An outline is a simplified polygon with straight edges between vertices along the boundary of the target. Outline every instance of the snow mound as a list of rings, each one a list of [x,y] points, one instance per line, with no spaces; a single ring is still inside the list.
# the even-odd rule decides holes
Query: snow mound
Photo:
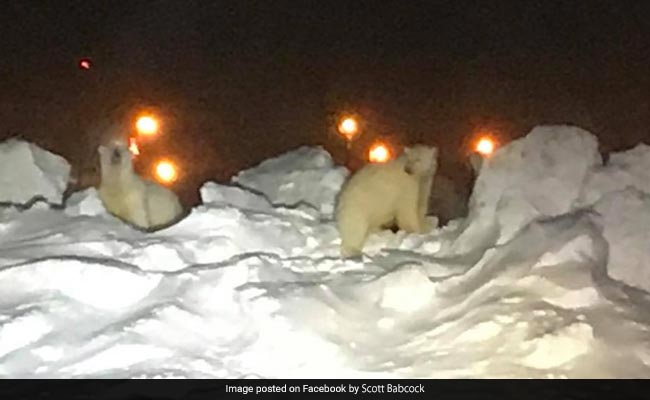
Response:
[[[380,304],[382,307],[394,310],[403,313],[413,312],[428,305],[435,296],[435,285],[429,280],[425,270],[418,266],[406,266],[389,274],[382,279],[385,286]]]
[[[650,292],[650,195],[632,187],[627,187],[626,189],[609,193],[603,196],[594,208],[602,216],[604,229],[603,234],[609,245],[608,275],[613,279],[622,281],[631,286],[643,289]]]
[[[226,206],[236,207],[244,209],[254,210],[266,212],[273,212],[273,207],[267,198],[259,194],[251,192],[235,186],[229,186],[223,185],[213,182],[206,182],[200,189],[200,194],[202,203],[213,207]]]
[[[329,157],[318,149],[303,148],[267,162],[241,176],[254,188],[207,183],[200,189],[204,202],[176,225],[148,234],[134,229],[103,213],[94,188],[71,196],[66,210],[34,207],[2,216],[0,227],[0,376],[4,378],[152,378],[156,377],[223,378],[644,378],[650,377],[647,311],[650,301],[647,267],[650,261],[647,226],[650,222],[650,195],[635,187],[593,187],[605,193],[593,206],[577,207],[592,174],[602,171],[593,135],[571,127],[537,127],[526,137],[502,148],[482,169],[467,221],[423,234],[383,231],[368,239],[369,250],[359,261],[339,258],[339,239],[334,222],[316,211],[295,207],[295,198],[323,210],[337,190],[327,176],[341,176]],[[644,157],[630,159],[625,174],[643,170]],[[450,243],[464,246],[465,254],[444,253]],[[279,191],[280,185],[296,180],[293,190]],[[308,171],[322,179],[310,181]]]
[[[580,200],[580,204],[586,206],[595,204],[602,196],[608,193],[619,191],[631,187],[635,188],[646,194],[650,194],[650,146],[642,143],[629,150],[611,154],[609,159],[606,165],[594,169],[590,172],[582,194]]]
[[[65,212],[69,215],[74,216],[78,216],[82,215],[93,216],[106,213],[106,210],[95,187],[92,187],[76,192],[70,195],[66,202]]]
[[[523,226],[537,218],[557,216],[569,212],[574,209],[588,174],[592,169],[602,164],[596,137],[583,129],[571,126],[538,126],[524,137],[507,144],[496,151],[494,155],[485,161],[476,180],[469,205],[468,226],[456,245],[458,250],[465,251],[475,247],[476,243],[503,243],[511,239]]]
[[[331,155],[321,147],[310,147],[304,146],[280,156],[266,160],[255,167],[241,172],[231,179],[240,186],[263,194],[274,206],[297,207],[301,205],[311,207],[326,215],[332,215],[334,208],[335,198],[347,176],[348,172],[344,167],[335,167]]]
[[[12,138],[0,143],[0,203],[7,203],[21,205],[25,205],[37,199],[43,199],[49,203],[60,205],[63,201],[63,196],[69,181],[71,168],[70,164],[63,158],[39,147],[32,143]]]

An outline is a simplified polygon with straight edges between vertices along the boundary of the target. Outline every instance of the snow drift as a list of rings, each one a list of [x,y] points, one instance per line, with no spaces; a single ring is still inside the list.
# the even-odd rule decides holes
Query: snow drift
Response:
[[[63,158],[26,141],[13,138],[0,143],[0,203],[5,203],[17,205],[27,205],[37,200],[44,200],[53,204],[61,204],[63,200],[63,194],[67,187],[71,168],[69,163]]]
[[[650,211],[650,146],[642,143],[629,150],[611,154],[607,165],[592,169],[589,173],[578,202],[578,206],[593,206],[605,221],[603,234],[609,243],[609,258],[608,269],[611,277],[632,286],[650,291]]]
[[[482,168],[472,195],[469,217],[424,235],[385,231],[371,237],[363,260],[342,260],[338,255],[338,236],[331,217],[334,198],[346,174],[321,148],[300,148],[239,174],[229,186],[208,182],[200,189],[204,203],[175,226],[149,234],[133,230],[103,212],[92,189],[72,196],[65,210],[34,208],[5,216],[0,225],[0,375],[4,377],[293,377],[527,377],[650,377],[647,265],[648,194],[641,175],[650,156],[639,150],[614,156],[603,166],[594,136],[576,127],[547,126],[536,128],[525,137],[501,148]],[[627,185],[613,184],[615,174],[628,176]]]
[[[481,241],[488,240],[490,245],[504,243],[514,237],[517,231],[538,217],[561,215],[571,211],[579,195],[588,171],[602,163],[596,138],[588,132],[576,127],[556,127],[544,126],[533,129],[526,137],[516,140],[497,150],[493,156],[485,161],[476,180],[470,203],[467,231],[459,238],[456,246],[464,252],[473,247],[477,236],[482,237]]]
[[[240,172],[231,180],[236,184],[264,195],[273,205],[289,207],[304,206],[314,208],[320,212],[326,214],[332,214],[336,195],[347,175],[347,170],[343,167],[336,167],[331,156],[322,147],[301,147],[291,152],[265,161],[253,169]]]

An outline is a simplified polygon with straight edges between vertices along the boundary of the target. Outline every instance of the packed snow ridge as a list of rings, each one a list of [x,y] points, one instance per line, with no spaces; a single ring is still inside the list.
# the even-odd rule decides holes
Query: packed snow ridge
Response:
[[[370,237],[363,260],[339,258],[339,237],[331,217],[336,196],[347,174],[323,149],[303,147],[239,173],[228,186],[209,181],[200,189],[203,202],[173,227],[151,233],[136,231],[106,213],[93,188],[73,194],[62,207],[6,207],[0,215],[0,374],[4,377],[190,377],[347,378],[366,377],[429,377],[452,378],[493,377],[650,378],[649,316],[650,266],[650,147],[642,144],[602,161],[594,135],[573,126],[541,126],[499,149],[483,166],[473,188],[468,216],[425,234],[384,231]],[[0,145],[0,198],[11,203],[25,203],[38,194],[58,204],[70,166],[52,154],[29,143],[14,141]]]
[[[31,203],[41,200],[54,204],[61,204],[63,200],[63,195],[69,180],[71,167],[63,157],[51,153],[33,144],[12,137],[0,144],[0,204],[13,205]]]

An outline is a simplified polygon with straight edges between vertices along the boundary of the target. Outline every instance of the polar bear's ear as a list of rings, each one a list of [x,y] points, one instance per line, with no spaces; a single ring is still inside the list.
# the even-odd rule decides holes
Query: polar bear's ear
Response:
[[[99,145],[97,149],[98,155],[99,153],[100,158],[108,154],[108,148],[102,145]]]
[[[126,139],[123,137],[116,137],[111,141],[111,145],[116,148],[128,148],[128,144]]]

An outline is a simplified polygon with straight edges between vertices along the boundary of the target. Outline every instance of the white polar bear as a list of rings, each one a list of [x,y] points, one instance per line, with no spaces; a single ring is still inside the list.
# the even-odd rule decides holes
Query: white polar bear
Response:
[[[343,186],[338,199],[336,210],[336,221],[341,240],[341,256],[346,257],[353,257],[361,255],[367,236],[394,222],[400,230],[416,233],[423,233],[429,230],[426,218],[429,197],[434,176],[437,170],[438,148],[421,145],[407,147],[398,158],[383,164],[368,164],[355,173]]]
[[[169,225],[176,222],[183,213],[181,204],[176,194],[170,190],[153,182],[143,179],[134,172],[130,150],[123,141],[118,141],[106,146],[99,146],[98,152],[100,160],[101,180],[98,191],[100,199],[109,213],[139,228],[146,229],[153,229]]]

